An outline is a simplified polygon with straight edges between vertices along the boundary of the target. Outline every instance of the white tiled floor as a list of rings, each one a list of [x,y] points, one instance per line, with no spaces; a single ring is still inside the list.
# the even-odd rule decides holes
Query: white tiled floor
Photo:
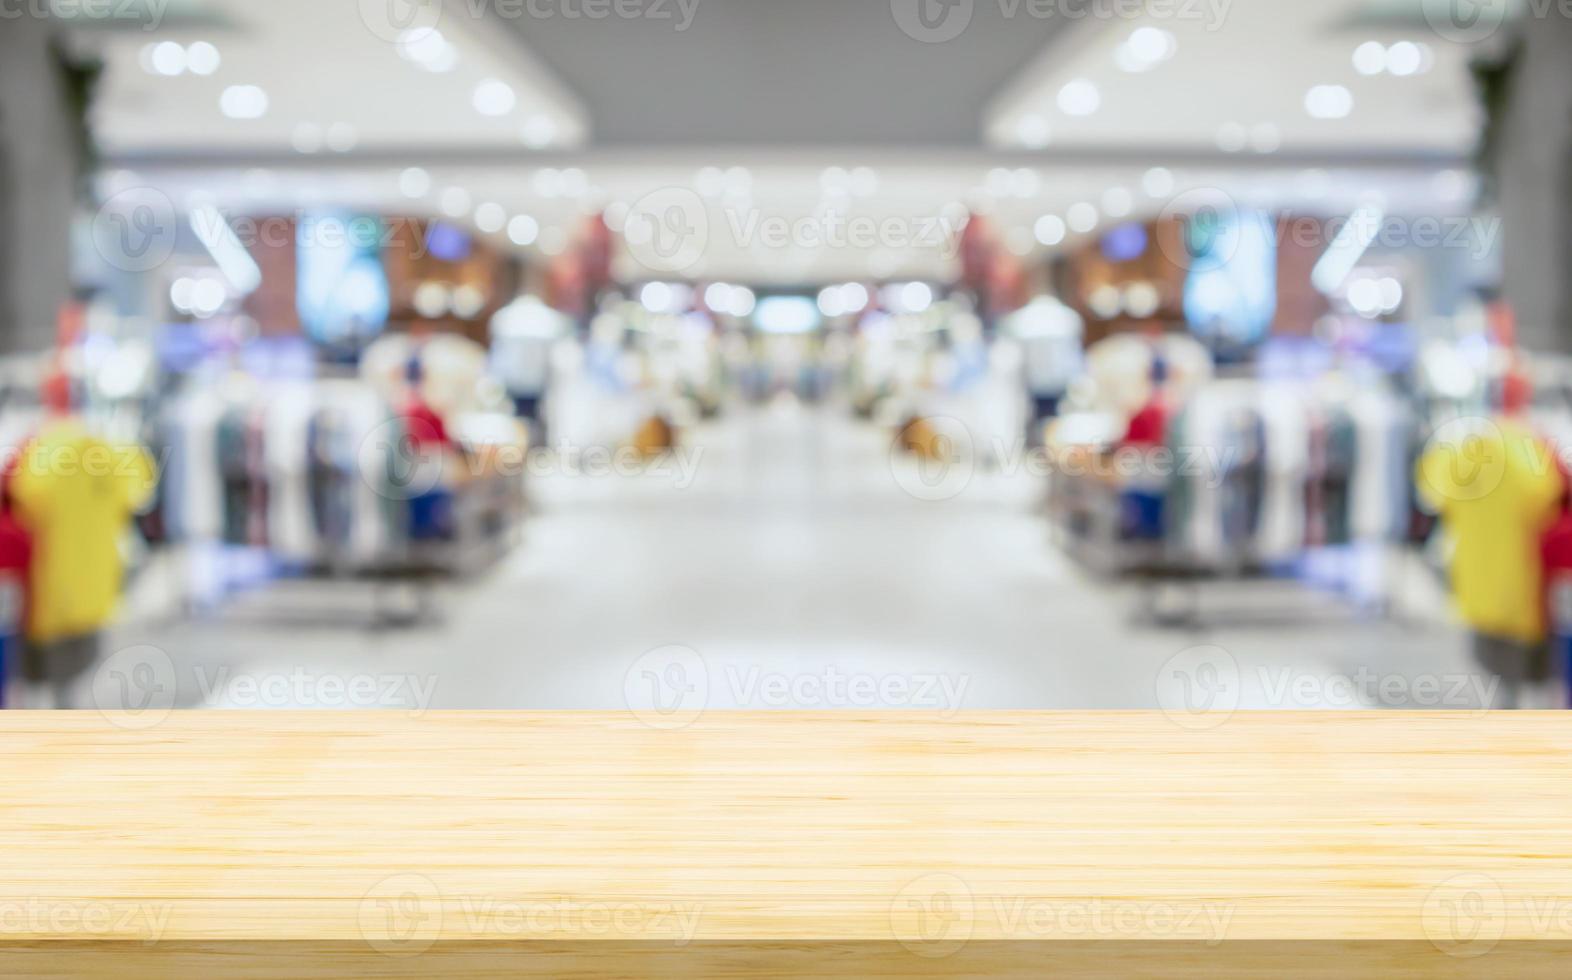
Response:
[[[177,670],[180,704],[502,708],[620,708],[669,682],[711,707],[1139,708],[1173,704],[1193,685],[1229,684],[1241,707],[1348,707],[1376,701],[1409,708],[1432,704],[1428,677],[1444,688],[1445,706],[1464,707],[1476,697],[1462,635],[1434,615],[1401,624],[1356,613],[1340,599],[1287,582],[1207,589],[1208,626],[1175,631],[1133,622],[1134,591],[1089,579],[1056,551],[1036,507],[1041,488],[1031,477],[979,473],[955,499],[928,502],[904,493],[894,477],[885,434],[838,411],[782,407],[739,413],[691,432],[685,448],[699,464],[691,487],[674,475],[533,478],[534,509],[521,548],[482,581],[443,594],[443,625],[369,631],[357,623],[368,598],[355,587],[289,585],[246,599],[218,617],[192,622],[129,621],[114,645],[150,644],[168,653]],[[359,679],[361,695],[346,695],[323,677]],[[675,644],[694,651],[647,654]]]

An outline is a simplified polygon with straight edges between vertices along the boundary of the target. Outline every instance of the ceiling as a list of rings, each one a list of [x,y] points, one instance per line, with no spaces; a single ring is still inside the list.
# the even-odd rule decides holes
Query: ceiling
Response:
[[[457,0],[414,10],[416,28],[437,30],[455,53],[448,71],[427,72],[409,58],[387,13],[415,1],[184,0],[176,17],[156,29],[82,30],[77,40],[108,62],[96,123],[116,185],[149,184],[180,201],[195,195],[243,213],[338,204],[391,214],[442,214],[446,189],[461,188],[471,208],[448,217],[475,225],[473,208],[490,203],[537,220],[542,233],[524,252],[556,251],[582,215],[609,207],[612,224],[650,195],[678,194],[702,211],[708,231],[704,252],[679,270],[652,270],[622,255],[622,273],[789,284],[900,276],[944,279],[954,275],[953,237],[966,211],[989,213],[1018,253],[1046,253],[1127,216],[1155,215],[1192,187],[1220,188],[1241,202],[1338,214],[1374,193],[1394,211],[1444,215],[1468,209],[1465,165],[1478,123],[1465,67],[1471,48],[1426,31],[1423,19],[1357,1],[1177,0],[1136,18],[1098,15],[1132,8],[1115,0],[958,0],[949,21],[915,20],[917,0],[598,0]],[[204,40],[219,47],[223,65],[211,76],[160,77],[141,66],[149,42]],[[1409,77],[1359,75],[1352,51],[1370,41],[1424,43],[1429,70]],[[1145,72],[1121,70],[1118,48],[1143,26],[1169,32],[1173,55]],[[1030,232],[1044,214],[1064,216],[1075,203],[1097,206],[1098,226],[1045,247]],[[222,91],[237,83],[263,86],[269,107],[260,119],[229,119],[217,110]],[[1303,102],[1313,85],[1343,85],[1354,103],[1345,119],[1312,119]],[[476,111],[476,86],[501,81],[517,103],[495,117]],[[1059,105],[1065,84],[1084,81],[1097,91],[1097,111],[1077,117]],[[1154,165],[1172,170],[1174,188],[1156,196],[1142,190],[1142,176]],[[428,173],[431,188],[411,197],[397,179],[410,166]],[[862,222],[873,234],[832,242],[837,223]],[[785,240],[765,241],[768,224],[788,227]],[[336,126],[336,148],[309,138]]]

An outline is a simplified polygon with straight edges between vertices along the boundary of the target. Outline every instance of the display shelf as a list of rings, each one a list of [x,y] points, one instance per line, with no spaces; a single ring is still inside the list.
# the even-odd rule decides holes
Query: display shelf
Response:
[[[4,975],[764,976],[791,973],[850,976],[1340,976],[1563,976],[1572,941],[1572,717],[1564,713],[880,713],[714,712],[688,717],[586,712],[5,713],[0,714],[0,967]]]

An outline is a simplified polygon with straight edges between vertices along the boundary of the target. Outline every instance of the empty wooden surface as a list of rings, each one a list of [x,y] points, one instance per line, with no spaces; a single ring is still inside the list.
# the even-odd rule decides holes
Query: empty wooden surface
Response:
[[[1158,713],[708,713],[683,729],[658,730],[618,713],[175,713],[146,730],[121,729],[97,713],[2,713],[0,728],[0,940],[16,958],[7,972],[41,972],[46,961],[117,969],[177,957],[275,952],[331,974],[333,956],[378,955],[387,972],[448,952],[524,973],[507,952],[573,950],[584,976],[618,973],[589,967],[598,951],[651,952],[650,964],[710,956],[714,972],[757,976],[737,964],[769,947],[798,958],[839,946],[897,962],[889,975],[1007,975],[1018,957],[1049,944],[1087,958],[1159,956],[1156,975],[1217,975],[1207,964],[1243,950],[1287,957],[1359,949],[1386,974],[1499,975],[1507,955],[1538,959],[1572,941],[1572,717],[1564,713],[1240,713],[1198,731]],[[93,959],[111,940],[127,940],[125,957]]]

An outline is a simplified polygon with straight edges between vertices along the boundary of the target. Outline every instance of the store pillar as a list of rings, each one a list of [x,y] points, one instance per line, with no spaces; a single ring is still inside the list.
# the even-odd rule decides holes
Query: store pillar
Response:
[[[1529,350],[1572,354],[1572,56],[1572,20],[1551,9],[1550,16],[1530,18],[1523,33],[1524,45],[1512,86],[1498,153],[1503,234],[1504,290],[1515,311],[1520,343]]]
[[[54,29],[47,20],[26,13],[3,21],[0,31],[0,355],[43,350],[53,342],[57,311],[70,295],[70,236],[79,159],[72,114],[51,45]]]

